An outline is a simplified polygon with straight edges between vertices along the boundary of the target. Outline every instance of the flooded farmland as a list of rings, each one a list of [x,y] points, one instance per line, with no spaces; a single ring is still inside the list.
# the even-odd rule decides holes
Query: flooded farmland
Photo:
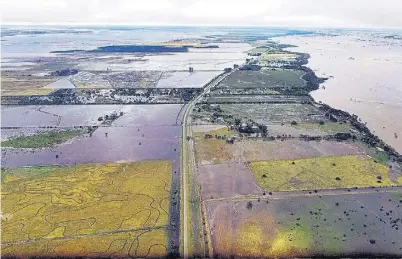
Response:
[[[95,131],[72,139],[66,143],[50,148],[32,150],[12,148],[2,149],[2,165],[8,167],[35,165],[59,164],[95,163],[122,161],[132,161],[165,159],[176,159],[179,151],[178,147],[180,131],[178,116],[183,105],[95,105],[91,106],[81,105],[68,105],[64,106],[28,106],[8,107],[2,108],[2,126],[5,133],[2,138],[6,138],[50,131],[49,127],[54,128],[73,129],[77,128],[98,127]],[[104,125],[98,118],[113,112],[124,114],[109,125]]]
[[[333,78],[325,72],[317,75],[331,77],[325,84],[307,67],[308,51],[290,52],[287,47],[271,41],[269,36],[306,34],[313,32],[260,28],[99,28],[94,27],[83,31],[72,28],[56,32],[45,29],[39,31],[5,30],[4,44],[8,64],[1,79],[5,87],[2,91],[2,186],[6,203],[2,208],[2,230],[6,257],[59,256],[157,258],[259,258],[380,255],[401,256],[402,156],[376,137],[355,117],[312,99],[309,91],[327,86],[313,93],[327,91]],[[360,92],[350,87],[345,89],[357,96]],[[346,59],[351,62],[359,61],[357,55]],[[397,95],[392,94],[386,98],[394,102]]]
[[[185,88],[183,87],[192,88],[198,88],[202,87],[208,83],[211,79],[221,74],[221,71],[210,71],[212,72],[200,71],[189,74],[186,70],[186,72],[167,72],[162,74],[156,86],[158,88]]]
[[[300,46],[291,50],[310,53],[311,57],[307,66],[313,69],[318,76],[330,78],[323,84],[324,88],[314,91],[312,95],[316,101],[321,101],[334,107],[358,115],[368,126],[377,135],[398,151],[402,153],[402,138],[396,136],[402,136],[401,116],[402,112],[402,87],[400,83],[402,79],[402,45],[399,39],[385,38],[381,35],[361,32],[354,35],[348,34],[341,34],[337,36],[298,36],[279,38],[280,42]]]
[[[183,105],[168,104],[166,105],[69,105],[41,106],[37,105],[15,106],[7,106],[2,108],[2,127],[63,127],[86,126],[96,126],[102,123],[97,119],[106,114],[110,114],[114,112],[122,112],[127,116],[122,116],[113,123],[117,126],[140,125],[176,125],[178,114]]]
[[[180,126],[138,126],[136,127],[100,127],[90,136],[85,135],[77,137],[67,142],[52,148],[46,148],[37,150],[12,148],[12,149],[2,149],[2,166],[9,167],[58,164],[67,165],[85,163],[106,163],[122,161],[165,160],[176,160],[179,153],[178,147],[180,130]]]
[[[233,199],[221,200],[211,200],[207,202],[207,211],[210,218],[211,236],[215,256],[229,257],[234,254],[261,257],[293,257],[297,255],[314,256],[343,256],[352,254],[358,256],[389,255],[400,255],[402,248],[401,234],[398,230],[399,221],[402,212],[399,199],[400,192],[385,192],[365,194],[354,193],[352,194],[339,192],[327,193],[293,195],[279,194],[264,198],[240,200]],[[253,245],[249,240],[251,234],[258,245]]]

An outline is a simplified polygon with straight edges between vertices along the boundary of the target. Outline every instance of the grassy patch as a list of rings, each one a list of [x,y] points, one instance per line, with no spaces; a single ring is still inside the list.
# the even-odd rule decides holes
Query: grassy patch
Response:
[[[220,163],[221,161],[225,161],[230,160],[233,156],[229,151],[225,145],[230,145],[223,139],[219,139],[215,138],[215,135],[222,136],[226,135],[228,137],[234,135],[234,132],[225,127],[223,128],[207,132],[198,133],[194,133],[194,141],[196,159],[197,163],[210,162],[216,163]],[[213,136],[213,138],[205,138],[205,134],[209,134]]]
[[[376,161],[385,165],[387,165],[389,161],[389,156],[387,152],[378,150],[378,149],[371,147],[367,147],[366,150],[367,153]]]
[[[271,247],[271,255],[275,257],[280,256],[298,256],[307,255],[311,248],[313,243],[312,233],[311,232],[308,225],[307,220],[301,220],[291,227],[285,227],[279,228],[279,231],[274,240]]]
[[[141,256],[161,256],[166,255],[167,238],[166,227],[168,223],[169,200],[172,168],[170,161],[154,161],[150,162],[98,164],[80,165],[68,167],[31,167],[3,170],[2,197],[2,214],[7,215],[7,219],[2,221],[2,253],[11,256],[54,256],[58,255],[71,256],[86,256],[92,253],[97,253],[102,257],[115,253],[121,255],[126,254]],[[137,250],[129,245],[136,241],[138,237]],[[57,249],[41,250],[41,247],[54,247]],[[31,243],[25,242],[32,239],[36,241]]]
[[[37,134],[25,136],[21,136],[17,137],[1,142],[2,147],[26,148],[39,148],[52,147],[59,144],[66,142],[66,141],[84,133],[79,130],[74,130],[60,131],[56,130],[54,131],[37,133]]]
[[[257,47],[247,51],[247,53],[253,54],[256,53],[264,53],[272,49],[273,48],[261,46],[259,47]]]
[[[282,87],[297,88],[304,87],[306,82],[301,77],[306,73],[300,70],[282,69],[262,69],[259,71],[237,71],[229,76],[219,84],[218,88],[263,88]]]
[[[44,95],[48,95],[52,93],[56,89],[44,88],[35,88],[31,89],[2,89],[2,95],[5,96],[27,96]]]
[[[249,165],[261,187],[267,190],[277,191],[282,190],[306,190],[338,188],[381,186],[393,186],[402,184],[402,177],[398,178],[397,182],[391,181],[388,176],[388,167],[382,164],[375,163],[374,160],[366,156],[358,156],[347,156],[325,157],[314,158],[294,160],[283,160],[256,162],[251,162]]]
[[[258,104],[240,103],[235,104],[221,104],[218,106],[223,110],[225,114],[229,114],[239,118],[247,119],[251,119],[256,122],[261,124],[265,124],[287,122],[296,121],[300,123],[312,122],[319,118],[324,118],[323,114],[317,108],[310,104],[290,103],[281,104],[275,103],[264,103]]]
[[[341,132],[349,132],[350,128],[351,127],[347,124],[342,123],[342,124],[339,123],[327,122],[323,124],[322,125],[318,123],[303,123],[291,126],[297,129],[317,130],[318,130],[322,132],[336,133]]]
[[[297,56],[296,54],[288,53],[263,53],[260,58],[261,61],[271,61],[288,60],[292,60],[296,58]]]

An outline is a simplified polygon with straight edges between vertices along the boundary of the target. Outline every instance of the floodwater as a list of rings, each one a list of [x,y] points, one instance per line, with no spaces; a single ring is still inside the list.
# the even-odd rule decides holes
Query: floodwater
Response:
[[[205,71],[201,71],[192,73],[186,72],[164,72],[161,78],[157,83],[156,88],[201,88],[209,82],[213,78],[217,76],[223,72],[219,71],[207,72]]]
[[[122,161],[169,160],[176,160],[180,150],[179,146],[180,126],[143,126],[115,127],[99,127],[90,137],[88,134],[84,135],[53,148],[46,148],[33,151],[24,149],[2,149],[2,166],[11,167],[41,165],[58,164],[95,163],[102,163]]]
[[[178,115],[183,105],[179,104],[164,104],[162,105],[52,105],[3,106],[1,110],[2,123],[2,127],[63,127],[86,126],[96,126],[102,123],[97,119],[109,114],[123,112],[123,116],[114,121],[112,125],[119,126],[152,125],[156,126],[171,125],[169,126],[177,125]]]
[[[101,126],[91,135],[85,134],[55,147],[34,150],[2,148],[2,166],[9,167],[37,165],[88,163],[100,163],[122,161],[137,161],[162,159],[173,160],[176,168],[179,154],[180,121],[179,114],[183,105],[168,105],[75,105],[45,106],[20,106],[16,107],[8,106],[2,108],[2,127],[22,127],[18,129],[3,129],[5,138],[18,135],[22,133],[29,134],[50,129],[38,129],[38,127],[56,126],[66,128],[71,128],[77,126]],[[97,118],[114,112],[123,112],[123,116],[114,121],[111,126],[103,125]]]
[[[112,71],[127,71],[132,70],[147,71],[151,70],[168,71],[181,71],[183,70],[188,71],[190,66],[194,68],[194,71],[209,71],[214,70],[221,71],[225,68],[229,67],[233,67],[233,64],[240,64],[244,63],[247,57],[246,53],[240,52],[226,52],[224,50],[221,52],[189,52],[166,54],[167,53],[160,54],[146,55],[143,61],[138,61],[125,64],[105,62],[101,62],[98,60],[82,62],[75,67],[80,70],[101,71],[108,69]]]
[[[64,78],[52,83],[45,86],[44,87],[44,88],[61,89],[70,89],[75,88],[75,85],[71,83],[68,79],[67,79]]]
[[[294,36],[279,38],[280,42],[300,46],[290,50],[309,53],[311,57],[307,66],[314,70],[318,76],[330,78],[323,84],[324,88],[312,92],[313,98],[317,101],[321,101],[331,106],[359,116],[373,132],[402,154],[402,40],[390,39],[366,32],[355,35],[327,36]]]
[[[376,192],[373,188],[372,193],[359,193],[353,194],[333,192],[329,195],[315,195],[286,195],[274,193],[275,197],[252,202],[252,209],[246,209],[248,200],[207,201],[206,208],[210,224],[213,228],[212,245],[216,254],[223,254],[228,256],[235,251],[248,248],[239,246],[248,244],[239,241],[247,239],[241,227],[252,222],[258,230],[269,234],[265,236],[260,247],[270,247],[274,244],[285,244],[282,249],[274,251],[276,257],[286,257],[290,255],[298,257],[348,257],[352,255],[358,257],[387,257],[399,258],[402,254],[402,243],[399,219],[402,214],[399,198],[400,194],[393,192]],[[266,250],[254,249],[252,257],[264,257]],[[228,247],[234,250],[228,251]]]

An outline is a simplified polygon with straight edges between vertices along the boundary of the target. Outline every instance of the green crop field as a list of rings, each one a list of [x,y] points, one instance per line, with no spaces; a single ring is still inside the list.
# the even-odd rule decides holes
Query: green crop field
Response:
[[[84,133],[80,130],[63,130],[65,131],[57,130],[53,130],[55,131],[37,133],[32,135],[22,136],[17,137],[1,142],[2,147],[25,148],[40,148],[51,147],[65,142]]]

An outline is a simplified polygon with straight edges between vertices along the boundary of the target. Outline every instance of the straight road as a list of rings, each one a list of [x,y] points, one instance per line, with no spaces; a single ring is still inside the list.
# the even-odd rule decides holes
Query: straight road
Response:
[[[189,194],[187,189],[190,184],[188,181],[189,170],[194,170],[194,168],[188,168],[189,162],[189,154],[193,151],[192,142],[191,119],[191,115],[196,103],[200,101],[203,96],[210,91],[210,89],[216,86],[229,75],[235,71],[223,74],[212,81],[205,86],[201,94],[196,97],[192,100],[186,105],[183,117],[182,124],[182,141],[181,172],[182,176],[181,181],[182,189],[181,187],[182,193],[183,213],[183,219],[181,219],[181,225],[183,228],[183,255],[184,259],[188,259],[188,225],[192,223],[189,222],[188,213]]]

